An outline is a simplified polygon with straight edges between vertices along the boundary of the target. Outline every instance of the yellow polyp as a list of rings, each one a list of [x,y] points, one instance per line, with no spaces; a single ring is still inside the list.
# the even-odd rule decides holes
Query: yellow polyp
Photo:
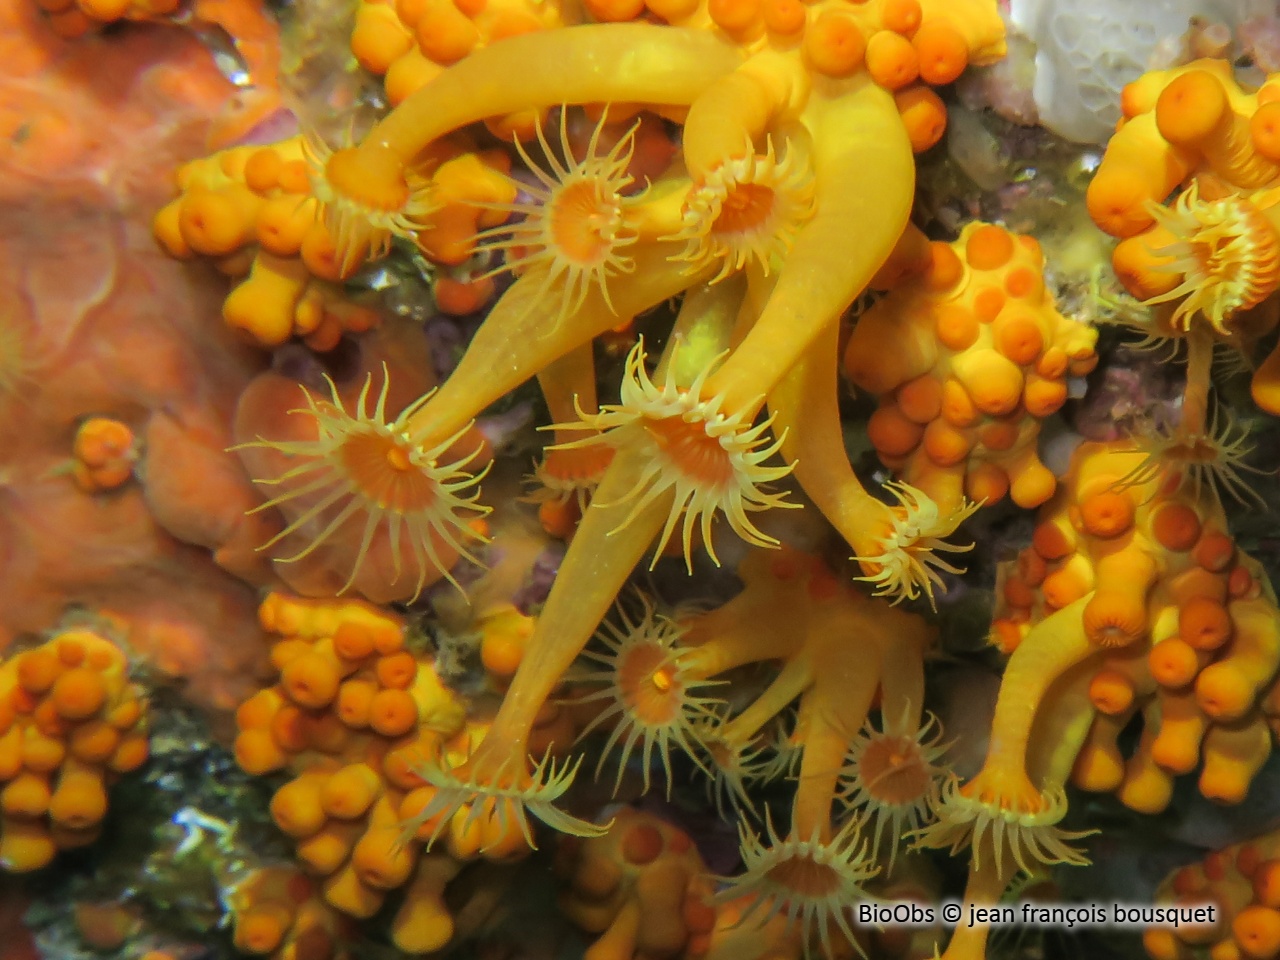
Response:
[[[609,283],[619,274],[631,273],[636,267],[628,249],[640,239],[628,214],[645,200],[644,193],[629,193],[634,180],[628,169],[634,150],[634,128],[607,150],[600,149],[603,121],[594,128],[582,159],[575,157],[569,138],[567,113],[561,109],[559,156],[549,143],[540,123],[535,131],[545,159],[543,165],[535,162],[517,140],[516,148],[537,182],[526,186],[511,180],[512,191],[527,191],[533,200],[495,205],[495,209],[515,215],[516,221],[487,229],[479,235],[481,252],[506,252],[503,262],[489,274],[507,271],[519,274],[536,274],[542,296],[559,303],[553,327],[581,308],[589,290],[597,288],[610,308]]]
[[[994,740],[984,768],[989,777],[1008,776],[1019,782],[1026,782],[1026,767],[1033,723],[1043,700],[1053,683],[1069,669],[1093,654],[1096,650],[1084,637],[1082,621],[1086,601],[1078,600],[1039,623],[1016,649],[1006,669],[992,727],[1000,731],[998,738]]]
[[[1280,288],[1280,236],[1270,218],[1276,215],[1273,208],[1261,209],[1242,197],[1232,196],[1215,201],[1201,200],[1198,184],[1194,183],[1169,208],[1152,204],[1151,211],[1162,228],[1174,237],[1173,242],[1151,251],[1166,260],[1152,264],[1152,270],[1182,278],[1176,286],[1148,298],[1146,304],[1179,301],[1170,323],[1186,331],[1199,313],[1203,315],[1217,333],[1226,335],[1233,315],[1253,307]]]
[[[1264,718],[1257,717],[1242,726],[1214,726],[1204,740],[1204,766],[1199,782],[1199,788],[1202,795],[1218,803],[1235,804],[1243,801],[1254,778],[1271,754],[1271,732]]]
[[[768,137],[762,154],[749,149],[745,157],[729,159],[713,169],[691,189],[684,206],[682,229],[671,238],[684,240],[687,246],[682,258],[690,263],[692,271],[702,264],[718,262],[717,281],[751,265],[766,274],[777,270],[788,254],[798,229],[813,216],[813,176],[802,140],[808,140],[799,127],[779,136],[784,152],[776,157],[772,137]]]
[[[58,849],[47,827],[40,822],[27,819],[4,818],[0,823],[0,866],[8,871],[20,873],[37,870],[49,864],[56,855]]]
[[[636,244],[634,256],[635,270],[611,285],[608,303],[599,288],[589,288],[580,307],[549,330],[546,318],[536,308],[541,295],[537,277],[523,276],[493,307],[455,371],[426,404],[416,411],[408,422],[408,428],[425,441],[448,436],[472,421],[481,411],[561,357],[615,326],[619,318],[636,315],[687,288],[691,279],[670,258],[677,250],[674,244]]]
[[[521,187],[509,178],[511,159],[502,150],[456,152],[469,144],[464,140],[455,145],[452,139],[432,150],[441,164],[431,172],[429,194],[432,208],[419,228],[414,230],[414,241],[421,252],[433,261],[452,266],[464,264],[477,253],[478,230],[499,226],[506,219]],[[472,282],[490,275],[480,273]],[[423,162],[424,170],[431,164]]]
[[[690,648],[681,662],[692,675],[708,678],[750,662],[793,655],[803,641],[800,632],[786,629],[791,617],[791,607],[786,601],[792,599],[796,584],[777,575],[776,570],[795,566],[791,549],[783,547],[777,554],[764,551],[751,551],[739,567],[739,574],[750,587],[729,603],[692,619],[687,626],[687,642]]]
[[[233,183],[218,190],[193,192],[184,198],[179,216],[179,227],[183,239],[194,253],[210,256],[221,256],[234,252],[252,239],[256,217],[263,204],[262,198],[242,184]]]
[[[969,64],[977,65],[988,65],[1004,57],[1006,52],[1005,34],[998,10],[983,0],[921,0],[922,19],[926,22],[949,26],[962,38],[967,48]]]
[[[330,188],[346,195],[354,203],[389,212],[401,209],[409,201],[409,188],[406,182],[407,173],[404,160],[383,145],[375,143],[363,148],[345,148],[334,152],[328,159],[324,168],[324,176]]]
[[[844,450],[834,359],[838,327],[830,325],[770,396],[770,407],[782,436],[783,456],[796,463],[796,476],[804,490],[851,547],[856,557],[868,558],[863,567],[870,577],[882,575],[889,559],[887,555],[916,550],[916,542],[909,538],[890,543],[897,525],[893,508],[868,494],[856,476]],[[879,591],[896,598],[913,598],[921,589],[931,597],[935,580],[927,575],[922,580],[905,572],[916,568],[904,558],[899,566],[904,575],[886,576]],[[931,566],[954,570],[948,563],[936,559],[923,541],[935,537],[921,529],[919,548],[923,570]],[[885,558],[872,566],[869,558]]]
[[[179,198],[170,202],[157,212],[152,223],[152,229],[157,239],[169,254],[175,258],[188,259],[196,254],[183,237],[180,224],[183,199]]]
[[[818,682],[810,696],[809,718],[804,727],[805,738],[797,789],[793,804],[793,823],[797,835],[828,840],[833,835],[834,801],[843,760],[848,749],[849,736],[840,721],[850,716],[864,717],[874,697],[876,673],[868,669],[861,681],[840,697],[839,720],[835,715],[834,691],[830,683]]]
[[[623,102],[676,105],[689,105],[712,81],[739,66],[740,52],[707,32],[645,24],[591,24],[506,38],[502,44],[477,50],[410,96],[372,130],[364,142],[389,148],[407,162],[444,134],[478,120],[548,105]],[[557,64],[555,72],[542,69],[548,62]]]
[[[768,52],[752,59],[747,66],[723,77],[700,94],[686,118],[686,134],[683,147],[685,161],[692,176],[700,181],[722,163],[743,158],[749,153],[752,143],[762,141],[782,111],[800,95],[806,84],[802,68],[792,59],[776,53]]]
[[[1160,93],[1155,104],[1157,126],[1162,136],[1171,143],[1194,146],[1219,133],[1222,125],[1230,121],[1231,111],[1226,90],[1212,73],[1202,70],[1192,70],[1178,74]]]
[[[619,404],[606,406],[601,412],[583,425],[604,432],[574,444],[604,444],[644,451],[648,464],[622,499],[633,504],[632,512],[672,491],[668,517],[658,538],[653,564],[679,527],[681,548],[690,573],[695,530],[713,562],[720,563],[712,541],[712,521],[722,515],[734,533],[753,545],[768,546],[778,542],[757,527],[749,515],[775,507],[789,506],[782,495],[770,492],[767,486],[789,474],[791,466],[769,466],[781,442],[768,436],[769,421],[752,425],[739,414],[725,414],[718,399],[703,402],[701,386],[718,358],[705,356],[706,344],[695,343],[692,348],[704,364],[687,386],[681,384],[677,372],[686,348],[683,330],[673,334],[656,375],[662,379],[659,385],[645,371],[642,340],[628,356]],[[720,325],[725,317],[698,318],[702,323]],[[696,341],[700,332],[697,321],[689,331]]]
[[[634,617],[627,608],[635,605],[620,601],[615,617],[605,622],[597,635],[606,650],[587,650],[583,657],[597,668],[581,676],[581,683],[590,692],[581,698],[582,703],[599,702],[607,706],[579,735],[583,737],[602,724],[613,727],[596,767],[597,780],[616,744],[621,748],[614,788],[617,794],[634,747],[641,746],[644,789],[648,791],[650,762],[655,752],[666,777],[668,797],[672,786],[671,748],[691,754],[700,738],[699,727],[713,712],[719,701],[706,695],[707,682],[692,675],[678,662],[683,628],[655,610],[648,598],[639,593],[640,613]]]
[[[835,322],[863,289],[892,250],[907,221],[914,184],[914,166],[910,147],[888,94],[869,80],[854,78],[840,96],[814,107],[813,148],[815,214],[796,232],[787,263],[752,329],[722,367],[706,381],[706,396],[723,396],[726,410],[754,410],[828,325]],[[873,187],[859,175],[869,167],[890,173]],[[857,240],[851,244],[850,229],[858,225]]]
[[[579,513],[586,508],[591,494],[612,457],[612,450],[604,445],[597,448],[548,449],[533,475],[525,479],[532,487],[529,499],[542,503],[566,503],[572,499],[577,501]],[[538,373],[538,381],[553,424],[581,424],[582,416],[589,417],[598,413],[593,345],[588,343],[574,349]],[[555,443],[564,444],[580,438],[578,430],[556,429]]]
[[[539,709],[604,617],[625,580],[660,530],[669,512],[669,497],[656,497],[635,511],[632,504],[622,499],[646,464],[644,453],[620,448],[597,490],[593,502],[585,512],[574,539],[574,548],[566,555],[555,582],[568,586],[554,588],[539,617],[523,658],[494,723],[490,738],[497,732],[502,743],[525,744]]]
[[[133,433],[126,423],[109,418],[93,417],[83,422],[77,430],[72,451],[74,459],[74,475],[79,486],[88,493],[114,489],[122,485],[132,477],[134,462],[137,458]]]
[[[1092,219],[1105,232],[1121,238],[1137,235],[1155,223],[1148,204],[1162,202],[1190,172],[1194,164],[1194,155],[1169,143],[1159,134],[1153,114],[1145,113],[1126,122],[1110,141],[1103,161],[1088,188],[1086,202]]]
[[[432,853],[423,857],[416,875],[407,888],[404,902],[391,923],[391,936],[398,949],[413,954],[428,953],[444,948],[454,936],[454,922],[444,902],[445,886],[460,869],[460,863],[445,855]]]
[[[285,342],[293,333],[294,317],[310,276],[301,261],[281,259],[264,252],[259,254],[247,279],[229,294],[223,306],[223,319],[234,329],[239,330],[263,346],[273,347]]]
[[[1072,783],[1081,789],[1094,792],[1111,792],[1119,788],[1124,778],[1125,762],[1116,742],[1122,730],[1121,724],[1113,717],[1099,716],[1094,719],[1088,741],[1082,746],[1073,766],[1071,776]]]
[[[1245,188],[1254,188],[1270,185],[1280,173],[1280,167],[1273,160],[1262,155],[1255,148],[1248,118],[1232,109],[1224,82],[1234,87],[1234,78],[1228,74],[1219,79],[1204,70],[1191,70],[1177,76],[1161,94],[1156,105],[1157,122],[1166,138],[1180,146],[1191,147],[1200,152],[1203,163],[1212,174]],[[1202,108],[1198,123],[1190,124],[1187,137],[1177,138],[1162,121],[1167,114],[1183,112],[1181,119],[1185,123],[1189,111],[1165,110],[1169,96],[1179,84],[1195,80],[1203,81],[1192,86],[1217,87],[1214,106],[1221,105],[1216,111],[1208,104],[1190,105]],[[1170,117],[1176,126],[1178,120]]]
[[[265,204],[257,219],[256,236],[259,243],[265,251],[281,256],[297,256],[308,230],[315,221],[318,209],[313,199],[301,200],[294,196],[286,195],[272,199]]]
[[[377,74],[385,74],[391,66],[413,47],[413,37],[397,16],[393,5],[376,2],[362,2],[357,9],[351,42],[352,51],[363,68]]]
[[[999,870],[994,862],[989,858],[985,866],[970,871],[963,900],[968,910],[974,907],[992,907],[999,902],[1011,879],[1010,874]],[[941,955],[941,960],[986,960],[987,953],[986,946],[990,927],[984,923],[974,924],[958,923],[945,951]]]
[[[1229,609],[1236,633],[1230,648],[1215,662],[1202,671],[1196,682],[1197,699],[1202,709],[1214,720],[1221,723],[1240,720],[1250,712],[1273,675],[1280,652],[1280,629],[1272,616],[1273,604],[1269,599],[1259,597],[1233,602]]]
[[[426,227],[437,206],[430,182],[408,161],[379,145],[366,143],[358,148],[348,146],[335,151],[316,134],[307,136],[305,150],[312,193],[320,206],[327,259],[331,260],[329,270],[338,276],[347,276],[366,260],[381,258],[388,252],[393,235],[409,239]]]

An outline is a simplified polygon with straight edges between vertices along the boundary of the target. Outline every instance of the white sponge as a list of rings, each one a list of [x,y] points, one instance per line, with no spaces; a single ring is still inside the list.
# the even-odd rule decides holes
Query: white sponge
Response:
[[[1184,34],[1193,16],[1201,16],[1234,26],[1253,11],[1254,0],[1035,0],[1012,0],[1010,11],[1013,26],[1036,43],[1036,75],[1033,93],[1042,124],[1065,138],[1082,143],[1105,143],[1120,117],[1119,102],[1121,87],[1142,75],[1159,41]]]

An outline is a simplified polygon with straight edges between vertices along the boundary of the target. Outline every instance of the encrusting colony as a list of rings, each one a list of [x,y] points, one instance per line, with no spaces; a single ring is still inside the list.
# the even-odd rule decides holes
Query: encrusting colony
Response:
[[[1068,397],[1068,378],[1086,375],[1096,364],[1096,330],[1059,314],[1043,282],[1044,258],[1034,238],[1013,235],[995,224],[968,223],[954,243],[932,242],[919,277],[900,284],[859,316],[845,352],[845,370],[855,385],[881,399],[866,428],[880,459],[906,483],[924,492],[947,514],[968,500],[992,504],[1007,495],[1021,508],[1037,508],[1054,493],[1056,479],[1038,457],[1039,421],[1058,411]]]
[[[1221,406],[1212,406],[1210,378],[1214,347],[1222,343],[1252,364],[1256,345],[1276,327],[1275,293],[1280,287],[1280,231],[1275,192],[1280,186],[1280,88],[1272,76],[1254,92],[1241,88],[1227,62],[1202,60],[1172,70],[1149,73],[1124,90],[1123,120],[1089,189],[1089,210],[1099,227],[1121,239],[1112,258],[1117,275],[1133,295],[1155,308],[1148,338],[1185,341],[1187,378],[1180,423],[1168,433],[1136,439],[1140,459],[1116,488],[1119,492],[1156,483],[1176,497],[1201,499],[1225,497],[1258,506],[1242,459],[1253,449]],[[1134,809],[1156,811],[1168,802],[1173,775],[1193,771],[1203,758],[1200,792],[1222,802],[1239,802],[1270,750],[1277,709],[1274,675],[1280,647],[1273,593],[1257,567],[1238,553],[1220,520],[1200,527],[1170,505],[1158,515],[1166,542],[1182,546],[1220,583],[1209,596],[1191,595],[1180,607],[1177,623],[1162,630],[1154,620],[1146,680],[1136,686],[1104,682],[1101,697],[1146,702],[1154,727],[1146,726],[1139,754],[1120,767],[1113,743],[1129,705],[1112,720],[1099,717],[1077,767],[1077,778],[1113,790]],[[1280,925],[1268,836],[1177,871],[1164,890],[1177,903],[1215,902],[1221,911],[1218,924],[1148,931],[1143,943],[1155,960],[1204,956],[1275,957],[1280,951]],[[1280,350],[1273,349],[1252,372],[1252,398],[1266,413],[1280,414]]]
[[[993,719],[992,745],[982,770],[966,784],[950,783],[924,841],[956,850],[972,845],[969,902],[994,903],[1017,870],[1032,870],[1039,864],[1086,862],[1071,842],[1084,835],[1058,826],[1068,809],[1064,788],[1068,781],[1085,790],[1111,792],[1137,812],[1158,813],[1170,803],[1175,777],[1200,769],[1199,792],[1220,803],[1239,803],[1271,750],[1270,720],[1277,714],[1272,692],[1280,665],[1280,613],[1271,587],[1258,564],[1239,550],[1230,535],[1214,488],[1186,485],[1177,464],[1139,483],[1129,479],[1145,455],[1124,442],[1116,445],[1086,444],[1077,450],[1069,478],[1042,511],[1031,545],[1004,572],[992,641],[1010,653]],[[983,957],[984,929],[960,928],[947,950],[949,960]],[[1121,752],[1120,734],[1140,715],[1143,735],[1132,753]]]
[[[138,688],[130,683],[125,655],[109,640],[85,630],[69,630],[0,663],[0,868],[20,872],[38,869],[50,863],[58,850],[84,846],[95,841],[107,809],[107,788],[119,775],[136,770],[148,757],[146,703]]]
[[[1089,212],[1104,231],[1121,239],[1112,256],[1116,274],[1134,296],[1156,308],[1148,336],[1186,341],[1188,402],[1181,423],[1170,435],[1145,438],[1153,458],[1201,464],[1239,500],[1251,496],[1236,466],[1248,449],[1228,416],[1210,418],[1207,402],[1213,347],[1220,343],[1251,360],[1256,343],[1276,327],[1275,307],[1264,305],[1280,286],[1280,194],[1280,85],[1270,80],[1254,92],[1244,92],[1225,61],[1200,60],[1175,69],[1150,73],[1124,89],[1124,118],[1088,191]],[[1280,415],[1280,350],[1274,350],[1253,370],[1253,397],[1259,408]]]
[[[628,808],[621,808],[608,835],[589,840],[573,837],[562,838],[556,852],[556,871],[566,884],[558,905],[574,924],[599,937],[586,952],[591,960],[631,960],[636,957],[679,956],[706,957],[718,916],[713,903],[714,888],[702,859],[688,834],[655,816]]]
[[[480,853],[497,858],[519,855],[529,849],[520,822],[492,804],[459,810],[452,818],[431,818],[412,835],[403,827],[431,800],[433,792],[413,770],[447,751],[466,750],[468,737],[482,735],[467,721],[463,705],[444,688],[428,660],[421,661],[405,649],[403,622],[361,601],[309,601],[271,594],[260,610],[264,628],[279,636],[271,655],[280,674],[278,683],[247,700],[237,712],[236,758],[247,772],[260,774],[287,768],[296,775],[274,795],[270,809],[277,826],[297,842],[297,856],[310,874],[319,878],[323,901],[350,917],[367,918],[379,910],[389,891],[408,885],[410,892],[390,926],[397,947],[413,954],[438,949],[452,937],[452,919],[442,900],[445,885],[460,870],[460,861]],[[448,843],[424,853],[424,842],[443,834]]]
[[[341,293],[342,265],[335,261],[333,247],[322,224],[316,222],[316,202],[311,194],[301,137],[266,147],[237,147],[186,164],[178,171],[177,182],[182,194],[157,213],[154,224],[157,237],[172,256],[185,258],[197,255],[216,258],[223,273],[243,279],[227,298],[222,312],[227,323],[263,347],[275,347],[297,335],[318,351],[333,348],[344,332],[361,332],[376,323],[376,312],[346,303]]]
[[[1157,924],[1143,933],[1143,945],[1152,960],[1193,960],[1221,956],[1240,956],[1255,960],[1272,960],[1280,955],[1280,836],[1273,830],[1247,841],[1207,853],[1200,862],[1182,867],[1170,874],[1161,885],[1156,898],[1159,904],[1187,908],[1208,905],[1215,907],[1214,923],[1179,923],[1176,927]]]
[[[378,322],[378,311],[347,300],[341,285],[365,260],[339,248],[318,215],[320,207],[311,178],[317,149],[300,135],[265,147],[240,146],[185,164],[176,177],[182,194],[157,213],[153,230],[170,255],[186,259],[196,255],[215,258],[221,271],[240,281],[227,298],[222,313],[227,323],[257,345],[271,349],[297,336],[318,352],[334,349],[344,333],[360,333]],[[471,255],[476,229],[497,224],[506,217],[476,205],[512,201],[515,189],[505,176],[511,165],[505,152],[472,150],[462,137],[435,145],[431,157],[438,166],[432,180],[436,224],[418,235],[420,249],[437,264],[459,263]],[[447,283],[437,286],[436,297],[442,307],[466,314],[484,303],[475,292]],[[382,256],[384,248],[369,253]]]

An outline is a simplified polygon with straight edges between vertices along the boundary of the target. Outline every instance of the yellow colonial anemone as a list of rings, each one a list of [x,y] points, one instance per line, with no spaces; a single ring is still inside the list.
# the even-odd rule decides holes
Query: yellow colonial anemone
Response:
[[[914,152],[938,142],[946,112],[927,85],[952,82],[968,63],[988,63],[1004,53],[1003,26],[992,0],[821,0],[813,5],[661,2],[652,5],[595,3],[560,11],[570,23],[462,46],[353,147],[334,153],[325,166],[329,231],[358,244],[417,219],[419,170],[438,140],[471,123],[559,112],[561,125],[580,108],[609,103],[609,115],[647,112],[679,127],[679,155],[648,173],[649,189],[635,192],[638,155],[624,135],[605,151],[603,131],[572,158],[564,140],[549,154],[528,203],[509,211],[525,219],[487,235],[517,250],[508,265],[521,274],[490,312],[452,376],[398,425],[420,449],[432,450],[458,433],[487,406],[536,375],[553,410],[577,393],[580,409],[572,418],[556,414],[557,441],[613,451],[604,467],[490,734],[460,770],[436,770],[432,782],[455,799],[490,795],[554,821],[548,802],[562,778],[528,753],[537,712],[602,620],[639,559],[677,537],[689,567],[698,548],[715,555],[715,520],[750,546],[773,546],[773,537],[757,514],[785,505],[784,492],[764,489],[792,474],[893,598],[917,596],[937,583],[929,568],[948,569],[940,540],[965,514],[919,497],[897,509],[863,489],[843,452],[835,379],[841,318],[893,252],[904,234],[914,194]],[[646,369],[640,347],[628,362],[619,402],[595,408],[591,340],[680,294],[679,316],[655,373]],[[544,255],[571,252],[576,266],[553,267]],[[805,838],[820,818],[813,810],[802,819]],[[455,16],[449,37],[472,36]],[[832,790],[843,753],[832,759]],[[367,211],[365,228],[347,223]]]
[[[692,572],[695,531],[714,562],[718,562],[712,540],[712,520],[722,514],[733,532],[746,542],[758,546],[776,545],[777,540],[761,532],[749,515],[774,507],[796,507],[781,494],[768,492],[764,486],[791,473],[788,465],[767,466],[780,448],[780,440],[768,438],[769,419],[754,425],[741,414],[725,415],[720,399],[702,400],[702,387],[712,367],[705,368],[686,388],[677,382],[675,362],[669,364],[660,388],[646,372],[643,340],[629,354],[621,390],[621,402],[583,419],[583,426],[601,433],[576,443],[586,445],[605,444],[634,451],[647,464],[630,489],[609,503],[597,498],[600,508],[626,503],[630,509],[615,532],[636,521],[651,504],[671,493],[670,506],[654,547],[654,565],[679,525],[681,546],[688,570]]]
[[[506,251],[505,261],[490,273],[507,271],[540,279],[542,292],[529,307],[534,310],[553,289],[560,292],[552,326],[581,309],[589,289],[596,289],[610,307],[609,282],[617,274],[631,272],[636,266],[625,250],[640,239],[634,224],[628,222],[627,210],[643,198],[630,188],[637,185],[628,170],[634,149],[634,128],[603,153],[599,145],[604,120],[595,126],[582,159],[577,160],[569,140],[566,112],[561,110],[559,154],[549,144],[542,124],[537,124],[537,139],[545,159],[543,165],[533,160],[517,139],[515,148],[537,183],[527,184],[512,181],[513,186],[530,194],[530,200],[500,205],[485,205],[519,218],[481,232],[478,252]]]

